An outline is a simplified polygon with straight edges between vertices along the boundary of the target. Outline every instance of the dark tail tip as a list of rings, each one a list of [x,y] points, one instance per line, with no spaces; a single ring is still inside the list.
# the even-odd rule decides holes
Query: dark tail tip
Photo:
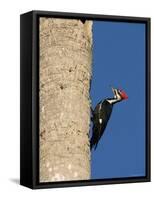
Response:
[[[92,144],[94,143],[90,142],[90,150],[92,151],[93,146],[94,148],[95,151],[97,147],[97,144]]]

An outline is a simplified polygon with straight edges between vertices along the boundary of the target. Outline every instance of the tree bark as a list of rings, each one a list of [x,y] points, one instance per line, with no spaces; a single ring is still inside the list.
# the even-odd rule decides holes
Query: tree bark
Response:
[[[91,75],[92,51],[92,21],[87,21],[83,22],[79,20],[65,19],[47,18],[41,17],[40,20],[40,65],[40,115],[40,149],[39,153],[40,161],[40,182],[44,182],[78,180],[83,180],[90,179],[90,153],[89,140],[90,118],[90,101],[89,94]]]

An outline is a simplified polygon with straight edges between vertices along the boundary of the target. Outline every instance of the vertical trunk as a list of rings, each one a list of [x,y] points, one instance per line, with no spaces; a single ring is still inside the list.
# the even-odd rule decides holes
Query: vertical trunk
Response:
[[[40,20],[40,182],[45,182],[69,180],[81,180],[90,178],[90,159],[89,136],[90,114],[90,110],[89,91],[91,75],[92,47],[92,21],[87,21],[83,23],[79,20],[60,19],[50,18],[45,18],[41,17]]]

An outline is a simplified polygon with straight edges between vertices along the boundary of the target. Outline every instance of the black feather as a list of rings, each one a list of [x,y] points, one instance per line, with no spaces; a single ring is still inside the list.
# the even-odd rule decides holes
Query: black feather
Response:
[[[106,127],[109,119],[112,112],[113,105],[111,104],[106,100],[102,101],[104,102],[99,102],[95,108],[93,112],[93,118],[92,116],[93,121],[92,136],[90,143],[90,149],[92,149],[94,147],[96,149],[98,143],[105,130]],[[103,120],[102,121],[102,123],[99,122],[99,119]]]

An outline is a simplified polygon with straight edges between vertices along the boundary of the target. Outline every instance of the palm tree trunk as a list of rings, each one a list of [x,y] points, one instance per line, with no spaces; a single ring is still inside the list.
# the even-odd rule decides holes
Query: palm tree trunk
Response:
[[[91,74],[92,50],[92,21],[88,21],[82,22],[79,20],[48,18],[41,17],[40,20],[40,95],[40,150],[39,154],[40,156],[40,182],[45,182],[73,180],[81,180],[90,178],[90,157],[89,138],[90,116],[90,105],[89,94]]]

